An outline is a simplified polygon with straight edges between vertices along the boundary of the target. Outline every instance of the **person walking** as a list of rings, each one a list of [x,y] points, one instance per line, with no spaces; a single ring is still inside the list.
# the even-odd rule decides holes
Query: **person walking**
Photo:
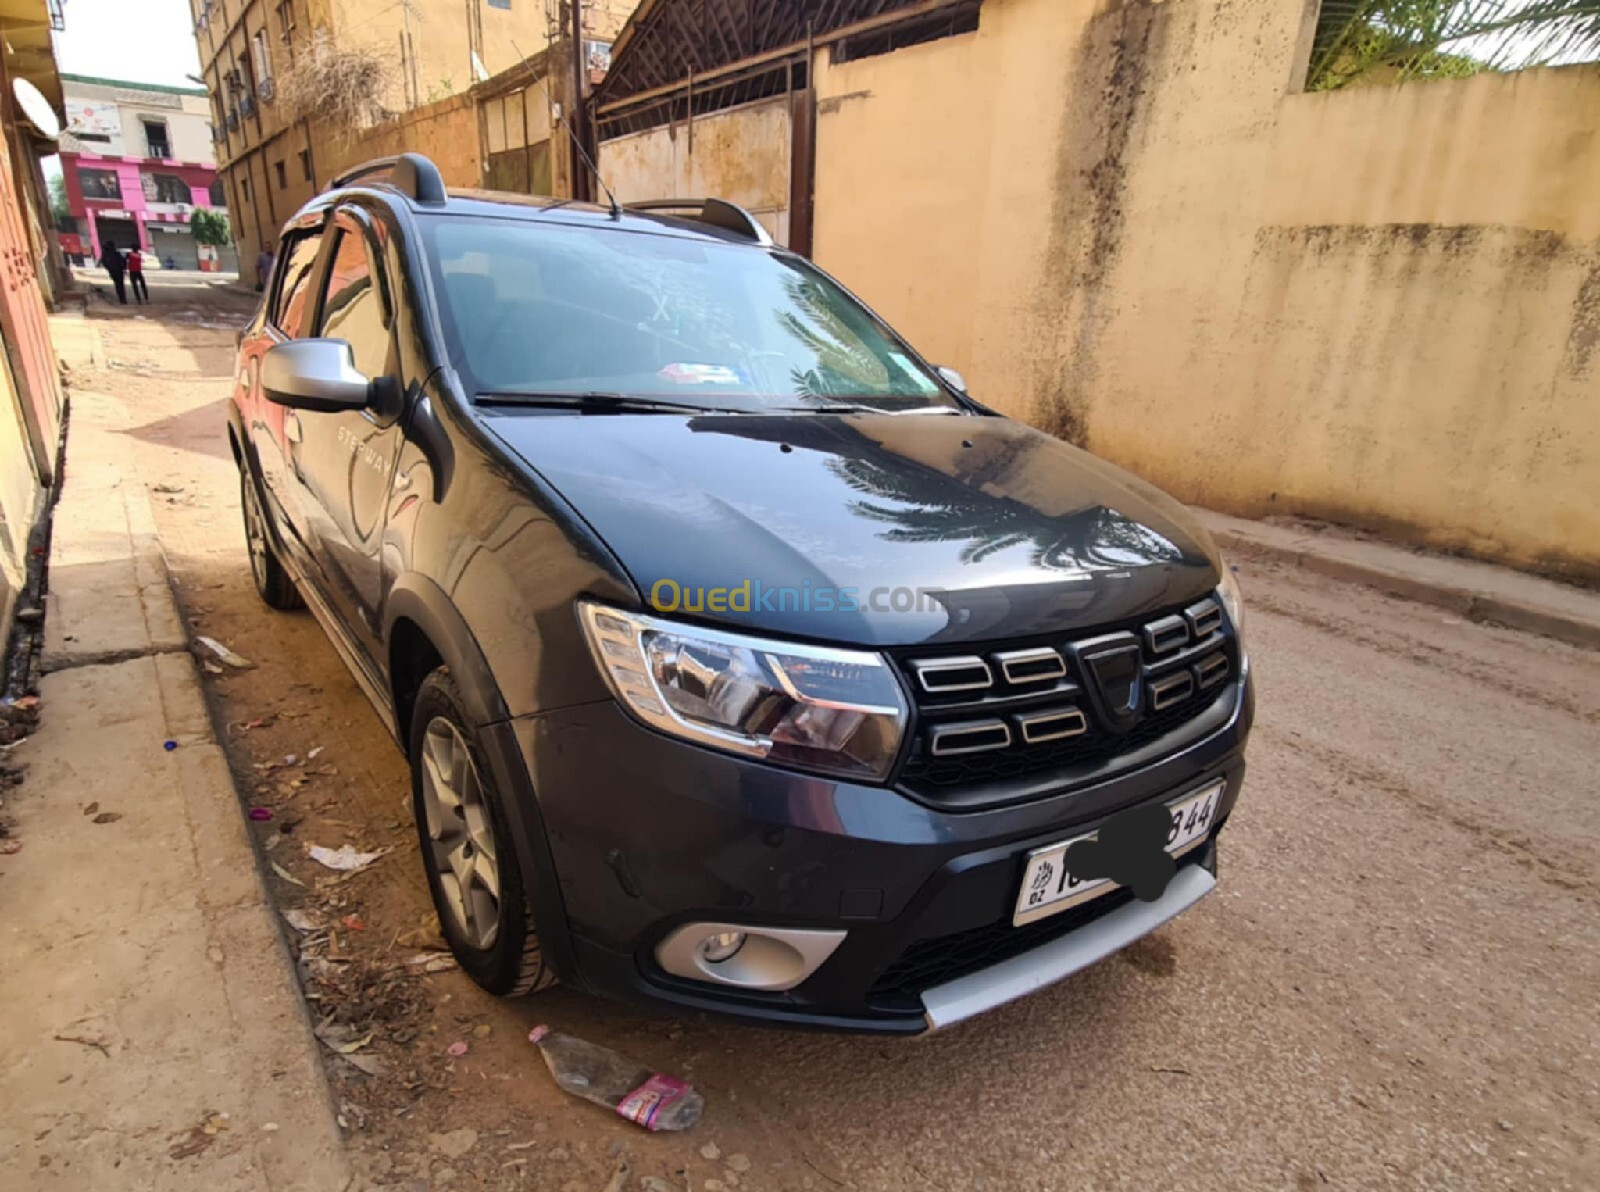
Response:
[[[142,254],[136,244],[129,251],[126,260],[129,284],[138,303],[143,305],[149,301],[149,293],[143,270]]]
[[[108,273],[117,295],[118,301],[123,305],[127,305],[124,277],[126,262],[114,243],[107,242],[100,260],[101,265]]]
[[[258,282],[255,289],[262,292],[270,281],[275,259],[270,243],[264,242],[261,248],[256,261],[258,276]]]

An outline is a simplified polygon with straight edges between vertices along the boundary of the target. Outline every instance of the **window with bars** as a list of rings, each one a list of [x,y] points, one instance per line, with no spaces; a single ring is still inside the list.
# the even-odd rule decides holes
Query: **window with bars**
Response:
[[[968,6],[958,6],[952,10],[937,10],[920,19],[911,20],[843,40],[835,45],[832,52],[832,62],[839,63],[891,53],[896,50],[952,36],[977,32],[979,25],[979,4],[975,1]]]
[[[151,158],[168,159],[172,156],[169,136],[166,121],[145,119],[141,121],[147,148],[146,156]]]

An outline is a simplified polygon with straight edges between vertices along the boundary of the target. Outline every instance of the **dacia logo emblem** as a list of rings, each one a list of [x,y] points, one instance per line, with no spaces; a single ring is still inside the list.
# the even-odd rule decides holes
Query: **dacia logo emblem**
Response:
[[[1127,732],[1138,721],[1143,707],[1144,689],[1140,642],[1133,634],[1124,632],[1109,635],[1077,643],[1074,649],[1086,687],[1101,716],[1112,732]]]

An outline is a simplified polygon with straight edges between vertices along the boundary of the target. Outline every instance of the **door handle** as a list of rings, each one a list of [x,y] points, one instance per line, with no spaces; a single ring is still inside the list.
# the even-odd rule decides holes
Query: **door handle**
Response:
[[[297,415],[292,411],[286,413],[284,421],[284,431],[286,440],[290,443],[297,444],[302,443],[302,427]]]

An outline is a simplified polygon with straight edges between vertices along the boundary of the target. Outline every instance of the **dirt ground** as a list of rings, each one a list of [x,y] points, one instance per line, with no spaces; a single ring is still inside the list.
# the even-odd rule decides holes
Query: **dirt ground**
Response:
[[[1600,1185],[1600,852],[1600,656],[1353,589],[1249,564],[1242,569],[1260,709],[1245,794],[1224,841],[1219,892],[1152,937],[1072,980],[938,1036],[911,1042],[790,1033],[652,1013],[560,990],[509,1004],[487,997],[440,957],[410,813],[406,766],[312,618],[267,611],[251,588],[223,419],[244,292],[171,285],[144,311],[93,304],[107,357],[93,387],[118,395],[189,625],[253,663],[207,674],[208,697],[244,803],[272,814],[251,827],[282,912],[303,912],[312,931],[284,927],[298,947],[312,1017],[351,1052],[324,1056],[356,1167],[373,1186],[557,1190],[1207,1188],[1592,1188]],[[525,1035],[543,1021],[693,1081],[708,1101],[704,1121],[685,1135],[653,1136],[557,1091]],[[364,872],[339,876],[307,858],[307,846],[388,851]]]

